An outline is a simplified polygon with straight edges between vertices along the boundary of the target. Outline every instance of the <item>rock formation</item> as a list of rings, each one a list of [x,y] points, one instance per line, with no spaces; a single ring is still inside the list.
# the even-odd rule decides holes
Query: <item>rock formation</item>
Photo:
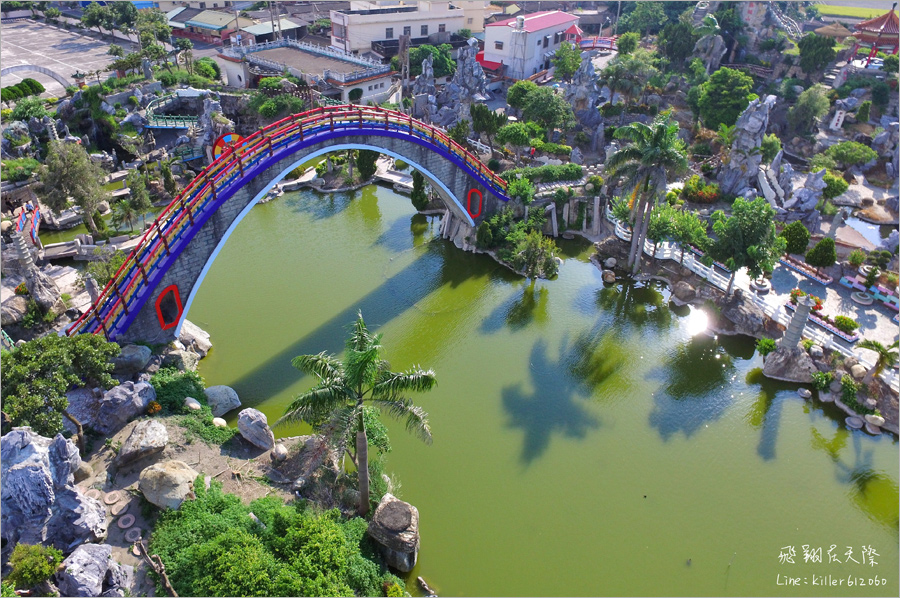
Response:
[[[115,357],[111,360],[114,365],[113,373],[117,375],[126,376],[130,377],[143,370],[148,363],[152,355],[150,348],[143,345],[138,345],[130,344],[122,347],[119,355]]]
[[[221,385],[205,388],[207,403],[211,409],[214,416],[218,417],[242,405],[238,395],[235,390],[230,387]]]
[[[492,96],[487,87],[488,82],[481,65],[477,62],[476,57],[478,50],[477,44],[473,38],[466,47],[460,50],[457,60],[457,68],[451,81],[437,97],[437,104],[441,107],[433,122],[443,127],[449,127],[462,120],[470,120],[470,108],[472,103],[489,100]]]
[[[134,417],[145,413],[149,403],[157,398],[155,390],[148,382],[134,382],[128,381],[105,392],[100,389],[75,389],[66,393],[69,404],[69,412],[85,426],[107,435],[115,433]],[[64,426],[70,430],[71,424],[64,418]]]
[[[718,176],[719,182],[723,193],[743,196],[747,194],[755,195],[755,190],[751,189],[751,182],[757,179],[762,158],[759,151],[768,125],[769,113],[776,100],[776,96],[771,95],[763,99],[759,98],[752,101],[739,117],[735,126],[735,137],[731,147],[729,164],[724,165]]]
[[[570,83],[566,88],[565,98],[571,105],[577,120],[580,124],[592,131],[603,124],[603,118],[598,109],[600,90],[597,83],[598,78],[589,52],[583,52],[581,64],[574,74]]]
[[[193,497],[193,483],[199,474],[185,463],[181,461],[173,460],[154,464],[143,470],[140,475],[139,488],[148,501],[161,508],[177,509],[186,498]]]
[[[83,543],[99,541],[107,535],[106,511],[99,501],[85,496],[74,485],[74,473],[82,464],[77,448],[71,440],[67,440],[60,434],[51,439],[35,434],[29,427],[15,428],[0,439],[0,485],[2,489],[2,504],[0,508],[0,532],[4,541],[4,554],[19,542],[30,544],[50,544],[66,552]]]
[[[698,40],[694,47],[693,54],[701,59],[705,66],[708,75],[718,69],[722,59],[727,51],[727,48],[723,39],[720,35],[706,35]]]
[[[798,220],[802,222],[807,229],[813,232],[818,231],[821,220],[821,214],[816,208],[825,187],[824,178],[825,170],[805,175],[797,175],[789,163],[783,160],[784,153],[782,149],[775,157],[770,165],[759,172],[758,179],[760,189],[763,195],[776,211],[778,220],[789,223]]]
[[[150,420],[144,420],[136,424],[117,454],[115,460],[116,465],[123,466],[151,455],[161,453],[165,448],[168,442],[168,433],[165,425],[158,421]]]
[[[773,379],[791,382],[804,383],[809,383],[813,381],[812,374],[818,371],[812,359],[802,347],[795,347],[791,349],[779,346],[776,350],[765,357],[763,371],[764,375]]]
[[[208,333],[185,318],[178,339],[186,349],[198,354],[201,358],[205,358],[212,346],[209,333]]]
[[[437,93],[433,68],[433,57],[430,53],[427,58],[422,62],[422,73],[414,80],[412,89],[413,105],[413,116],[428,122],[432,122],[437,114],[438,110],[436,97]]]
[[[60,591],[63,596],[82,597],[102,596],[106,597],[130,595],[133,578],[133,567],[120,564],[112,559],[112,546],[105,544],[89,544],[80,546],[63,562],[56,577]]]
[[[368,534],[378,543],[388,565],[404,572],[410,572],[416,564],[419,545],[419,534],[418,530],[419,514],[417,509],[410,504],[398,499],[388,492],[383,498],[376,510],[368,527]]]
[[[274,435],[271,429],[268,425],[266,416],[261,412],[255,409],[248,408],[241,411],[238,416],[238,430],[242,437],[255,446],[265,450],[270,450],[275,446]]]

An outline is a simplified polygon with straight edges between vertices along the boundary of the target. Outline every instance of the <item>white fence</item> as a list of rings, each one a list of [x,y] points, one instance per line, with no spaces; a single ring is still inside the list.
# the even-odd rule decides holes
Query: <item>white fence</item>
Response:
[[[833,335],[812,325],[808,325],[804,327],[803,336],[812,340],[823,347],[839,352],[846,356],[852,356],[870,370],[875,364],[856,351],[837,342]],[[745,288],[739,277],[736,277],[735,286],[745,291],[744,297],[752,302],[768,316],[780,324],[787,326],[791,319],[791,315],[787,313],[782,305],[770,303],[749,288]],[[691,251],[685,251],[683,265],[723,291],[728,287],[729,277],[721,274],[715,270],[715,266],[705,266]],[[654,255],[653,250],[653,242],[645,241],[643,251],[647,254],[659,259],[679,260],[681,255],[681,247],[669,242],[660,242]],[[615,235],[625,241],[631,241],[631,232],[612,215],[607,204],[606,213],[607,219],[615,224]],[[888,367],[880,374],[894,389],[900,388],[900,376]]]

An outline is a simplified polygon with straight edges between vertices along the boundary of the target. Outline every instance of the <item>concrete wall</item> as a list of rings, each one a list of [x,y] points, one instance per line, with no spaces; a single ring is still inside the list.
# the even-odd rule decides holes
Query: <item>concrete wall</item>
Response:
[[[453,238],[460,247],[474,241],[474,227],[499,209],[505,203],[487,190],[457,165],[426,147],[410,140],[395,137],[361,136],[349,135],[343,138],[309,146],[284,157],[259,173],[247,173],[246,183],[221,205],[202,226],[177,257],[179,248],[172,246],[173,259],[139,310],[128,330],[116,340],[144,341],[156,343],[167,342],[175,338],[206,273],[233,230],[261,197],[277,182],[298,165],[315,156],[351,148],[368,148],[402,159],[421,171],[441,197],[447,207],[449,216],[444,236]],[[162,331],[155,308],[158,297],[170,285],[176,285],[185,308],[177,327]],[[474,219],[466,212],[466,198],[472,188],[481,193],[483,200],[481,213]],[[477,196],[473,194],[472,212],[477,212]]]

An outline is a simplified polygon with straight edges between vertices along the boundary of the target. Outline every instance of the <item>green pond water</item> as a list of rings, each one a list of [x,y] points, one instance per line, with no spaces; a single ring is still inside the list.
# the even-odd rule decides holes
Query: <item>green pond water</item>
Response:
[[[211,333],[214,348],[199,368],[207,383],[233,385],[245,406],[260,408],[273,423],[293,396],[313,384],[289,365],[296,354],[341,351],[347,328],[361,309],[370,328],[384,334],[384,347],[394,370],[419,364],[437,371],[438,388],[413,399],[429,412],[435,443],[427,447],[389,419],[393,448],[385,469],[403,483],[399,495],[420,509],[421,552],[408,588],[420,574],[442,595],[898,595],[898,443],[848,430],[834,407],[798,398],[795,386],[764,380],[751,340],[706,335],[703,311],[670,307],[666,288],[628,284],[604,287],[598,269],[586,262],[592,247],[575,241],[562,244],[567,259],[557,279],[530,285],[485,256],[464,253],[437,237],[439,219],[416,216],[408,198],[372,185],[354,194],[317,195],[304,190],[254,208],[230,237],[204,281],[187,317]],[[822,549],[822,562],[804,562],[803,546]],[[275,428],[278,437],[307,432],[298,426]],[[876,565],[862,564],[864,546],[874,549]],[[848,578],[879,581],[879,586],[848,586]],[[812,585],[828,574],[841,586]],[[778,558],[794,550],[793,564]],[[797,588],[777,584],[796,577]]]

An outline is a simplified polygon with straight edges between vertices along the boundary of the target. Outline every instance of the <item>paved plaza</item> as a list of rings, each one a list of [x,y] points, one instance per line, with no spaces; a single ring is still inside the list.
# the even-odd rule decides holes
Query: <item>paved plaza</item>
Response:
[[[21,65],[35,65],[44,67],[60,75],[70,81],[70,85],[76,84],[72,76],[76,71],[87,72],[106,67],[112,59],[107,53],[109,42],[97,40],[93,38],[45,24],[29,20],[22,20],[16,22],[4,23],[0,32],[0,67],[5,68]],[[65,95],[64,87],[54,79],[41,73],[28,71],[9,74],[2,77],[2,86],[14,85],[25,78],[32,78],[42,83],[46,89],[45,96],[61,97]]]

